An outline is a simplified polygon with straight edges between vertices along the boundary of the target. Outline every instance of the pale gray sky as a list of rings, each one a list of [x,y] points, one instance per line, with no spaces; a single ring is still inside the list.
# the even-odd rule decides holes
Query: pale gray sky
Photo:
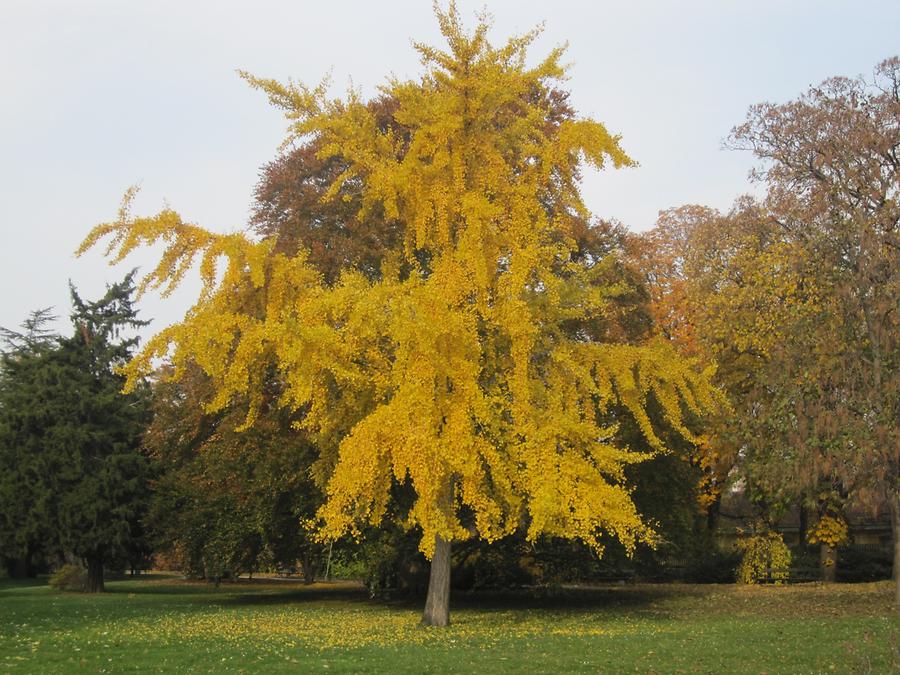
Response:
[[[93,224],[113,218],[125,188],[138,182],[142,187],[135,211],[154,214],[166,201],[186,218],[222,232],[245,227],[259,167],[274,157],[286,126],[281,116],[234,74],[239,67],[258,75],[316,83],[330,70],[337,94],[351,81],[370,95],[388,74],[414,78],[420,67],[409,41],[439,42],[430,0],[249,2],[170,0],[0,0],[0,207],[2,296],[0,326],[16,327],[31,309],[53,305],[64,318],[68,314],[67,279],[72,279],[85,297],[93,298],[130,267],[108,268],[98,253],[76,261],[72,253]],[[457,1],[463,16],[474,21],[475,12],[485,6],[495,16],[495,42],[545,21],[545,31],[534,50],[535,57],[568,40],[572,98],[579,112],[604,122],[641,166],[635,169],[587,176],[584,187],[587,203],[598,216],[618,218],[636,231],[651,227],[659,210],[689,202],[725,208],[747,188],[750,156],[720,149],[722,140],[754,102],[787,100],[831,75],[870,74],[877,62],[900,51],[900,2],[812,0],[706,0],[603,2],[511,0]],[[181,317],[193,288],[164,303],[148,295],[140,305],[156,329]],[[130,262],[149,266],[153,256],[142,255]]]

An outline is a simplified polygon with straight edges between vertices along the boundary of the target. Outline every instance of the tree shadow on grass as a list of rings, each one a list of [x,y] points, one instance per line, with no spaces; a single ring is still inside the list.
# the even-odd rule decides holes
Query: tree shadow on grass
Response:
[[[704,586],[660,584],[536,587],[507,590],[454,591],[451,595],[451,611],[506,612],[544,611],[566,613],[582,613],[601,612],[614,616],[625,615],[651,615],[657,618],[675,616],[665,601],[681,598],[701,599],[713,590]],[[320,582],[310,585],[291,579],[240,579],[215,585],[204,581],[157,577],[149,579],[112,583],[109,588],[110,592],[148,595],[181,596],[205,604],[221,606],[270,606],[334,602],[386,607],[419,612],[424,607],[424,595],[396,595],[389,592],[373,598],[362,584],[351,582]]]
[[[624,617],[643,617],[657,619],[676,619],[682,610],[678,607],[686,600],[691,603],[701,602],[715,590],[713,585],[654,584],[550,587],[531,587],[508,590],[482,590],[451,593],[451,612],[508,613],[546,612],[552,614],[582,614],[586,615],[602,613],[612,619]],[[388,605],[421,611],[424,606],[424,597],[404,597],[383,601]]]
[[[107,585],[108,592],[120,594],[147,595],[195,598],[201,602],[219,605],[266,605],[335,600],[346,601],[351,600],[363,602],[368,601],[368,595],[363,585],[355,582],[319,583],[308,585],[296,580],[272,578],[240,579],[221,582],[217,587],[214,582],[170,576],[166,578],[116,582]]]
[[[130,579],[121,581],[114,581],[106,584],[106,592],[111,594],[132,595],[188,596],[195,595],[210,595],[221,594],[226,592],[222,587],[216,588],[213,584],[200,581],[186,580],[178,578],[171,579],[135,580]]]
[[[370,603],[374,602],[363,585],[359,583],[351,582],[330,583],[320,582],[310,585],[286,582],[284,586],[280,588],[273,584],[266,584],[266,591],[258,592],[251,591],[245,592],[239,591],[223,599],[221,604],[238,605],[269,605],[335,601],[342,602]]]
[[[652,615],[658,619],[675,615],[663,605],[670,598],[702,598],[711,591],[703,587],[652,585],[635,586],[606,586],[547,588],[527,588],[507,590],[454,591],[451,595],[451,611],[510,612],[545,611],[567,613],[583,613],[602,612],[613,615]],[[302,586],[260,593],[249,592],[236,594],[217,600],[217,604],[240,605],[270,605],[316,602],[349,602],[421,612],[425,599],[423,595],[383,595],[373,599],[363,586],[317,585],[309,587]]]

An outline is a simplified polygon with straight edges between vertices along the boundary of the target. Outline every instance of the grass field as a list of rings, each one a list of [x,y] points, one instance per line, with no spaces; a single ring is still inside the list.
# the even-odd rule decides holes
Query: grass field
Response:
[[[420,629],[418,603],[370,602],[364,591],[351,584],[302,586],[296,582],[255,580],[215,587],[152,575],[140,580],[108,583],[109,593],[95,596],[55,592],[41,583],[0,582],[0,672],[119,672],[124,671],[269,672],[682,672],[764,673],[887,672],[900,668],[897,615],[891,607],[891,584],[770,587],[647,585],[559,591],[553,594],[477,595],[456,594],[453,603],[450,629]]]

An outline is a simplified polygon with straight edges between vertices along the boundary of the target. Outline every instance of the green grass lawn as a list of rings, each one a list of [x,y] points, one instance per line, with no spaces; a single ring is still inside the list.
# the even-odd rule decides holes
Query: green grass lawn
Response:
[[[362,590],[350,584],[304,586],[291,581],[245,581],[216,588],[205,584],[152,576],[139,580],[108,583],[109,593],[93,596],[52,591],[42,583],[0,582],[0,673],[73,671],[322,672],[702,672],[757,673],[888,672],[898,668],[897,616],[892,607],[891,583],[853,585],[769,587],[654,585],[565,590],[552,595],[456,595],[453,602],[450,629],[420,629],[418,603],[371,602]]]

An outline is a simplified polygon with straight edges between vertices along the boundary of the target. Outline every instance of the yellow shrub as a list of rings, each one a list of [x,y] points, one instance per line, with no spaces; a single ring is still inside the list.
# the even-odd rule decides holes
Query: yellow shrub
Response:
[[[814,529],[809,533],[808,538],[809,543],[813,544],[822,543],[834,548],[846,542],[849,534],[847,525],[845,521],[839,517],[827,515],[821,518]]]
[[[773,532],[759,533],[738,542],[738,546],[743,552],[742,560],[736,571],[738,583],[753,584],[771,582],[780,585],[788,580],[791,561],[791,554],[780,534]]]

